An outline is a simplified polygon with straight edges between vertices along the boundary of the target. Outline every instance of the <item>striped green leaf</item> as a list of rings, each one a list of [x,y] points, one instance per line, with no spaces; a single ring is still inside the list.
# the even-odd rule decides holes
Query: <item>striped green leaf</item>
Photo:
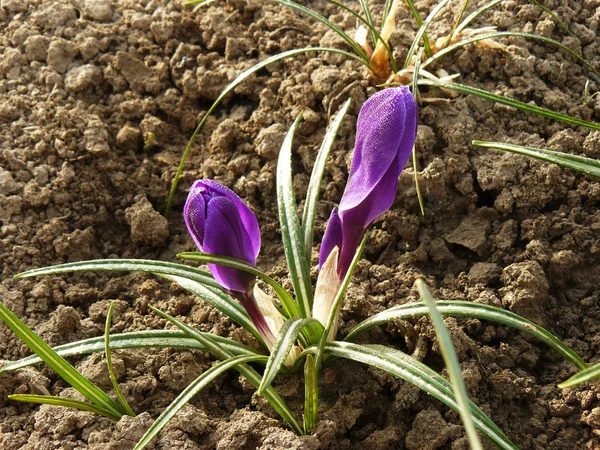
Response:
[[[311,322],[315,322],[320,326],[316,319],[308,318],[304,319],[296,318],[287,320],[282,327],[269,357],[262,380],[257,393],[261,396],[266,388],[271,386],[272,381],[282,369],[291,350],[297,344],[297,340],[304,327],[308,326]]]
[[[310,179],[305,203],[303,211],[302,224],[302,233],[304,238],[305,252],[308,265],[310,266],[313,241],[313,234],[320,190],[327,160],[333,146],[338,131],[351,103],[351,99],[348,99],[344,104],[329,126],[315,161]]]
[[[84,411],[87,411],[110,418],[114,420],[119,420],[121,416],[117,416],[105,409],[94,404],[62,397],[43,395],[20,394],[8,395],[9,400],[39,404],[43,404],[73,408]]]
[[[136,445],[134,450],[140,450],[150,443],[153,438],[159,433],[176,414],[180,410],[191,400],[205,387],[221,374],[231,369],[250,362],[255,362],[259,360],[265,360],[266,356],[254,355],[242,355],[229,358],[215,365],[201,375],[188,386],[163,412],[152,425]]]
[[[54,275],[66,273],[89,271],[93,271],[97,272],[106,271],[147,272],[153,273],[159,275],[169,275],[183,277],[197,282],[201,284],[221,290],[221,286],[214,279],[210,273],[199,269],[181,264],[151,260],[137,259],[103,259],[69,263],[35,269],[24,272],[16,275],[16,279],[33,277],[45,275]]]
[[[600,378],[600,363],[599,363],[582,370],[565,381],[557,386],[562,389],[567,388],[571,388],[579,385],[586,382],[596,380]]]
[[[300,317],[306,318],[311,316],[312,298],[312,290],[310,272],[305,253],[304,241],[298,215],[296,200],[294,194],[292,171],[291,165],[292,159],[292,146],[294,134],[301,119],[301,115],[299,115],[285,137],[279,155],[277,167],[277,198],[282,239],[291,280],[300,312]]]
[[[148,330],[111,335],[109,344],[111,350],[147,348],[182,348],[194,350],[207,351],[208,349],[195,339],[180,331],[166,330]],[[105,351],[104,335],[58,346],[52,348],[60,357],[88,354]],[[230,339],[207,333],[197,332],[212,340],[233,355],[256,355],[261,354],[253,349]],[[19,369],[43,362],[39,356],[33,355],[8,364],[0,370],[0,374]]]
[[[313,354],[307,354],[304,369],[305,398],[304,413],[304,429],[306,433],[310,433],[316,426],[318,418],[318,374],[315,365]]]
[[[492,142],[473,140],[473,145],[489,148],[493,148],[518,154],[557,164],[563,167],[575,170],[588,175],[600,178],[600,161],[585,157],[543,149],[532,148],[513,144],[496,142]]]
[[[450,383],[426,365],[407,355],[397,350],[378,345],[361,345],[345,342],[333,342],[326,345],[326,353],[331,356],[344,358],[360,362],[378,368],[402,379],[414,385],[440,401],[455,411],[459,412],[459,407],[451,387]],[[495,444],[497,448],[505,450],[519,450],[510,440],[478,406],[470,401],[469,406],[472,413],[475,426]]]
[[[421,298],[427,307],[439,342],[442,355],[447,369],[459,412],[464,425],[469,443],[472,450],[484,450],[476,430],[469,404],[469,398],[462,377],[459,363],[452,340],[441,315],[436,307],[436,303],[428,288],[423,280],[419,279],[415,282]]]
[[[493,94],[484,90],[461,84],[448,81],[437,80],[421,79],[418,85],[426,85],[439,87],[452,90],[463,94],[472,95],[497,103],[513,107],[522,111],[535,114],[573,125],[579,126],[600,131],[600,124],[598,124],[562,114],[515,100],[502,96]]]
[[[532,322],[511,312],[495,307],[483,304],[461,301],[444,300],[436,302],[436,305],[440,313],[446,316],[476,318],[506,325],[531,335],[553,349],[579,369],[583,369],[587,367],[584,361],[571,349],[550,333],[543,328]],[[361,334],[375,327],[393,320],[400,320],[427,315],[429,309],[421,303],[409,303],[407,304],[393,307],[372,316],[351,329],[345,340],[352,341]]]
[[[104,410],[114,418],[119,419],[125,412],[122,407],[81,374],[70,364],[58,354],[31,330],[13,313],[0,301],[0,318],[17,336],[32,351],[37,355],[64,380],[95,405]]]
[[[227,316],[250,332],[260,342],[264,345],[263,339],[258,332],[244,309],[238,302],[223,291],[221,286],[216,282],[210,273],[193,267],[175,263],[138,259],[108,259],[104,260],[95,260],[63,264],[31,270],[17,275],[14,278],[26,278],[35,276],[50,275],[86,271],[136,271],[150,273],[170,280],[178,284],[184,289],[200,297],[216,309]]]

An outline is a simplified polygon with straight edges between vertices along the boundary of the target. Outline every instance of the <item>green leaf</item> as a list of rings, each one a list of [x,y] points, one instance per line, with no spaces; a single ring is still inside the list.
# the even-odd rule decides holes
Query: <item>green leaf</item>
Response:
[[[530,2],[531,3],[537,6],[552,17],[552,18],[569,36],[574,37],[570,30],[569,29],[560,18],[559,16],[550,9],[546,7],[542,4],[536,0],[529,0]]]
[[[64,380],[94,404],[104,410],[109,414],[116,418],[120,418],[125,412],[118,403],[113,400],[90,381],[82,375],[63,358],[55,352],[40,338],[31,330],[13,313],[0,301],[0,318],[17,336],[31,350],[35,353],[52,369]]]
[[[127,415],[135,417],[135,415],[121,391],[118,384],[117,378],[114,372],[113,368],[109,341],[110,343],[110,330],[112,317],[114,306],[114,300],[111,301],[107,315],[105,327],[105,353],[109,375],[116,395],[120,403]]]
[[[116,415],[109,411],[103,408],[93,404],[71,399],[61,397],[42,395],[20,394],[8,395],[9,400],[39,404],[43,404],[73,408],[84,411],[89,411],[118,421],[121,417],[120,415]]]
[[[272,0],[278,3],[296,10],[320,22],[332,30],[344,40],[361,59],[361,61],[365,66],[370,67],[370,59],[363,48],[351,37],[338,26],[313,10],[290,0]]]
[[[495,0],[483,5],[468,16],[464,20],[460,25],[456,28],[455,33],[459,33],[465,29],[468,25],[480,15],[484,13],[484,12],[502,2],[504,0]]]
[[[313,354],[307,354],[304,369],[305,400],[304,411],[304,428],[306,433],[310,433],[316,427],[318,416],[318,374],[315,366]]]
[[[238,86],[249,77],[269,65],[278,61],[304,53],[315,52],[325,52],[341,54],[365,64],[364,59],[358,56],[343,50],[325,47],[318,47],[310,48],[303,48],[286,51],[270,57],[260,62],[243,72],[223,90],[219,96],[207,111],[198,125],[186,147],[183,154],[171,187],[164,216],[168,215],[172,206],[178,183],[183,171],[187,159],[194,143],[197,137],[204,127],[207,120],[224,98]]]
[[[68,273],[87,271],[117,271],[148,272],[159,275],[170,275],[182,277],[195,281],[201,284],[222,290],[221,286],[214,279],[210,273],[199,269],[181,264],[151,260],[137,259],[103,259],[78,262],[63,264],[30,270],[19,274],[14,277],[15,279],[26,278],[45,275],[54,275]]]
[[[418,27],[420,28],[423,26],[423,22],[418,11],[415,6],[413,0],[405,0],[405,2],[409,8],[410,11]],[[423,49],[427,56],[431,56],[432,53],[426,29],[426,27],[423,32]],[[384,20],[382,23],[382,27],[385,22],[385,19],[389,13],[389,11],[384,14]],[[392,7],[393,1],[390,4],[390,8]],[[388,6],[386,0],[386,8]]]
[[[294,318],[285,322],[280,331],[276,341],[271,351],[260,386],[257,391],[258,395],[263,395],[264,390],[269,387],[276,376],[282,369],[290,352],[296,343],[298,337],[304,327],[308,326],[311,322],[315,322],[319,325],[317,319],[308,318],[304,319]]]
[[[315,364],[317,375],[321,367],[325,346],[331,329],[335,321],[338,317],[338,312],[340,308],[354,271],[362,254],[367,241],[369,233],[367,232],[362,240],[360,245],[355,254],[347,272],[339,288],[335,298],[332,304],[330,312],[315,354]]]
[[[550,333],[543,328],[532,322],[511,312],[495,307],[483,304],[461,301],[444,300],[436,302],[436,305],[441,314],[449,316],[475,318],[489,321],[506,325],[524,332],[536,338],[556,351],[567,360],[581,370],[587,367],[584,361],[571,349]],[[345,338],[346,342],[353,340],[361,334],[375,327],[393,320],[400,320],[427,315],[428,311],[427,307],[419,303],[409,303],[388,309],[372,316],[354,327]]]
[[[298,308],[294,300],[290,295],[280,284],[256,267],[242,260],[225,256],[199,252],[185,252],[177,255],[177,257],[184,260],[216,264],[237,269],[253,274],[271,286],[275,291],[285,310],[284,316],[288,317],[296,317],[300,315]]]
[[[377,345],[361,345],[345,342],[329,342],[326,347],[326,353],[331,356],[344,358],[367,364],[385,371],[410,383],[442,402],[455,411],[460,411],[457,402],[449,382],[424,364],[397,350]],[[477,428],[495,444],[497,448],[505,450],[519,450],[508,438],[478,406],[470,401],[469,406],[473,415],[473,420]]]
[[[599,363],[582,370],[565,381],[559,384],[558,387],[563,389],[567,388],[571,388],[586,382],[594,380],[600,378],[600,363]]]
[[[487,39],[493,39],[501,37],[520,37],[526,39],[538,40],[555,46],[571,55],[584,65],[592,72],[600,77],[600,73],[586,60],[568,47],[553,39],[538,35],[529,33],[517,32],[494,32],[490,33],[477,35],[467,39],[464,39],[456,43],[445,48],[429,58],[421,65],[423,69],[446,54],[465,46],[475,42]]]
[[[313,241],[313,234],[320,190],[327,160],[336,138],[338,131],[351,103],[351,99],[348,99],[344,104],[329,126],[315,161],[310,179],[303,211],[302,224],[302,232],[304,240],[306,258],[310,267]]]
[[[166,330],[146,330],[112,335],[109,342],[111,350],[146,348],[181,348],[205,351],[209,350],[195,339],[180,331]],[[105,351],[104,336],[100,336],[58,346],[51,349],[62,357],[87,354]],[[208,333],[198,332],[216,342],[219,346],[235,356],[242,355],[259,355],[257,351],[235,341]],[[19,369],[43,362],[40,357],[33,355],[8,364],[0,370],[0,374]]]
[[[192,280],[186,278],[175,276],[165,275],[164,277],[176,283],[181,287],[191,293],[196,295],[222,313],[244,328],[254,336],[262,346],[266,346],[263,338],[260,334],[244,309],[235,299],[220,290],[205,286]]]
[[[424,203],[422,195],[418,178],[418,163],[416,153],[416,145],[413,144],[412,155],[413,172],[414,176],[414,182],[418,200],[419,205],[422,216],[425,216]],[[418,102],[419,95],[418,86],[419,74],[421,66],[421,62],[423,51],[421,47],[417,53],[416,61],[414,67],[413,81],[412,82],[411,90],[416,102]]]
[[[393,55],[393,53],[387,42],[382,39],[380,34],[374,26],[374,25],[364,18],[359,14],[352,9],[341,3],[336,0],[325,0],[328,2],[337,6],[343,10],[351,14],[359,21],[369,30],[371,37],[373,45],[376,45],[380,40],[387,53],[394,73],[398,71],[397,65]],[[365,66],[369,67],[368,65]]]
[[[417,278],[416,283],[420,295],[429,310],[429,314],[436,332],[445,364],[449,374],[453,392],[454,392],[458,409],[465,428],[471,449],[476,450],[484,450],[474,425],[469,404],[469,398],[462,377],[459,362],[449,333],[445,325],[442,317],[437,309],[436,304],[429,290],[423,280]]]
[[[370,36],[371,40],[373,46],[375,46],[378,41],[381,38],[377,36],[370,30],[375,30],[373,20],[367,0],[359,0],[359,2],[366,18],[362,20],[365,21],[368,28],[370,32]]]
[[[32,270],[16,275],[15,278],[25,278],[44,275],[50,275],[86,271],[135,271],[151,273],[177,283],[184,289],[200,297],[216,309],[230,318],[250,332],[260,343],[264,345],[263,339],[256,329],[245,310],[238,302],[223,291],[221,286],[216,282],[210,273],[193,267],[175,263],[138,259],[107,259],[105,260],[95,260],[63,264]]]
[[[299,222],[296,202],[294,192],[291,164],[292,158],[292,143],[295,132],[302,115],[299,115],[285,137],[279,155],[277,166],[277,198],[282,238],[291,281],[295,292],[300,312],[300,317],[306,318],[311,316],[312,298],[312,290],[309,265],[308,267],[303,237]]]
[[[235,356],[227,359],[215,365],[201,375],[188,386],[165,410],[152,425],[136,445],[134,450],[141,450],[162,430],[181,408],[191,400],[205,387],[220,375],[228,370],[249,362],[254,362],[266,358],[265,356],[253,355],[247,355],[243,356]]]
[[[596,130],[600,130],[600,125],[595,123],[576,118],[566,115],[528,104],[502,96],[493,94],[484,90],[461,84],[448,81],[437,81],[426,79],[420,79],[419,84],[439,87],[451,90],[465,94],[472,95],[497,103],[513,107],[525,112],[533,113],[545,117],[570,124],[584,127]]]
[[[212,335],[199,333],[199,332],[183,322],[155,308],[151,308],[158,314],[176,326],[190,337],[196,339],[211,352],[220,359],[224,360],[232,358],[234,355],[223,346],[219,345],[218,341],[214,339]],[[291,427],[297,434],[302,434],[302,429],[294,417],[292,413],[276,390],[269,386],[263,394],[265,398],[278,413]],[[254,387],[259,388],[262,377],[256,371],[246,364],[242,364],[235,367],[237,371],[249,381]]]
[[[488,148],[493,148],[532,157],[537,159],[557,164],[563,167],[575,170],[588,175],[600,178],[600,161],[585,157],[543,149],[539,149],[512,144],[506,143],[481,141],[475,140],[471,144]]]
[[[404,67],[406,70],[411,64],[412,57],[416,54],[419,43],[421,38],[425,36],[426,31],[428,27],[431,22],[447,4],[450,0],[441,0],[430,13],[427,18],[423,21],[418,30],[413,40],[408,52]],[[429,58],[431,55],[431,50],[427,48],[426,42],[424,38],[424,43],[425,53]],[[405,0],[409,6],[412,4],[412,0]],[[417,11],[416,14],[413,12],[414,18],[419,17]]]

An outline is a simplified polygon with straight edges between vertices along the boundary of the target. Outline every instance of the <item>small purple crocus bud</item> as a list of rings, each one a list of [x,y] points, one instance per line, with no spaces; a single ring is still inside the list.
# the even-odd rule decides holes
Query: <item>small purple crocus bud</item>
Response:
[[[348,181],[340,202],[338,213],[332,212],[324,237],[319,260],[322,265],[333,248],[337,245],[340,249],[338,268],[339,277],[344,278],[362,238],[370,225],[378,219],[392,204],[395,198],[398,178],[410,157],[416,138],[418,106],[408,88],[404,87],[384,89],[368,99],[362,107],[358,117],[355,147]]]
[[[256,265],[256,259],[260,249],[260,231],[257,219],[254,214],[232,190],[212,180],[198,180],[191,187],[184,209],[184,219],[191,236],[200,250],[206,253],[232,257]],[[232,294],[244,295],[252,292],[255,281],[255,276],[239,270],[214,264],[208,264],[210,270],[217,281]]]

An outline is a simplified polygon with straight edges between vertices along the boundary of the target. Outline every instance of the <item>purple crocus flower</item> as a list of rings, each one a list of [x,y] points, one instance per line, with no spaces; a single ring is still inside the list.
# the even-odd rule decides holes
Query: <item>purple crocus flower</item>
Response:
[[[260,231],[257,219],[254,214],[233,191],[217,182],[210,180],[198,180],[191,187],[184,209],[184,218],[188,229],[199,249],[203,252],[236,258],[256,266],[256,259],[260,249]],[[209,269],[217,281],[228,291],[245,294],[251,292],[254,285],[255,276],[239,270],[209,263]]]
[[[212,180],[198,180],[191,187],[184,209],[184,219],[191,236],[200,250],[206,253],[232,257],[256,266],[256,259],[260,249],[260,229],[255,215],[232,190]],[[231,295],[239,301],[268,345],[272,346],[278,333],[277,322],[279,312],[263,298],[266,294],[257,299],[255,293],[255,276],[240,270],[214,264],[208,264],[209,269],[218,283]]]
[[[379,218],[393,203],[396,193],[398,178],[410,156],[416,139],[417,121],[417,105],[407,86],[382,90],[367,100],[359,113],[354,153],[348,181],[339,205],[339,210],[333,210],[324,235],[320,252],[319,264],[320,268],[336,245],[340,250],[338,265],[338,275],[342,278],[348,270],[354,254],[369,226]]]

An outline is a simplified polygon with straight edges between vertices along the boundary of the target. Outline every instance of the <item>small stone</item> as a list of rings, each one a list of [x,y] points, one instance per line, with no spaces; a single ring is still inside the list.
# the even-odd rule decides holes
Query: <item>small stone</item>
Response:
[[[90,86],[98,85],[102,79],[102,74],[101,69],[94,65],[90,64],[86,64],[72,69],[68,72],[65,78],[65,87],[68,92],[78,92],[83,90]]]
[[[9,197],[3,196],[5,195],[0,195],[0,204],[3,206],[0,209],[0,221],[5,222],[9,221],[13,215],[20,214],[21,212],[23,201],[22,197],[14,195]]]
[[[144,197],[126,210],[126,221],[131,227],[131,238],[133,242],[155,247],[163,246],[169,237],[168,220],[156,211],[147,199]]]
[[[118,70],[120,71],[134,91],[146,91],[153,94],[158,94],[160,91],[160,85],[159,81],[152,71],[140,60],[124,52],[118,52],[115,59],[115,64]]]
[[[452,244],[460,245],[476,253],[480,254],[487,247],[487,234],[490,230],[491,225],[489,219],[481,215],[475,214],[470,214],[460,223],[458,227],[445,236],[446,241]]]
[[[256,141],[256,152],[261,156],[268,159],[273,159],[277,157],[285,136],[285,128],[280,124],[275,124],[261,130],[258,135]]]
[[[495,283],[500,280],[502,270],[500,266],[496,264],[490,263],[485,263],[481,262],[473,265],[469,272],[469,278],[475,283],[486,284]]]
[[[137,128],[130,125],[125,125],[119,132],[116,138],[118,146],[123,149],[131,150],[135,150],[139,149],[141,142],[141,131]]]
[[[7,74],[14,68],[20,68],[25,63],[25,59],[19,50],[14,48],[8,47],[3,50],[2,56],[0,59],[0,75]]]
[[[70,4],[58,2],[48,2],[49,6],[37,11],[34,15],[35,21],[38,25],[44,28],[54,29],[67,26],[70,21],[78,19],[75,7]]]
[[[110,149],[108,141],[109,135],[106,127],[99,117],[95,116],[88,123],[88,127],[84,133],[85,148],[89,152],[96,155],[100,155],[108,153]]]
[[[0,168],[0,195],[4,196],[16,192],[21,186],[19,183],[15,182],[10,172]]]
[[[26,12],[28,8],[27,3],[22,0],[0,0],[0,7],[7,10],[9,13],[14,14],[21,12]]]
[[[113,16],[112,4],[111,0],[85,0],[83,11],[85,16],[90,19],[97,21],[102,22],[110,21]]]
[[[131,26],[136,29],[144,31],[149,31],[152,23],[152,19],[150,15],[139,12],[134,12],[131,18]]]
[[[45,36],[40,35],[36,35],[28,38],[24,43],[25,47],[25,51],[27,56],[30,61],[40,61],[45,62],[47,58],[48,50],[50,39]]]
[[[48,55],[47,59],[48,65],[59,73],[64,73],[75,57],[77,55],[78,51],[77,47],[71,42],[62,39],[58,39],[51,42],[48,49]]]
[[[88,61],[97,55],[100,51],[100,45],[97,39],[93,37],[86,37],[79,45],[79,51],[84,61]]]

